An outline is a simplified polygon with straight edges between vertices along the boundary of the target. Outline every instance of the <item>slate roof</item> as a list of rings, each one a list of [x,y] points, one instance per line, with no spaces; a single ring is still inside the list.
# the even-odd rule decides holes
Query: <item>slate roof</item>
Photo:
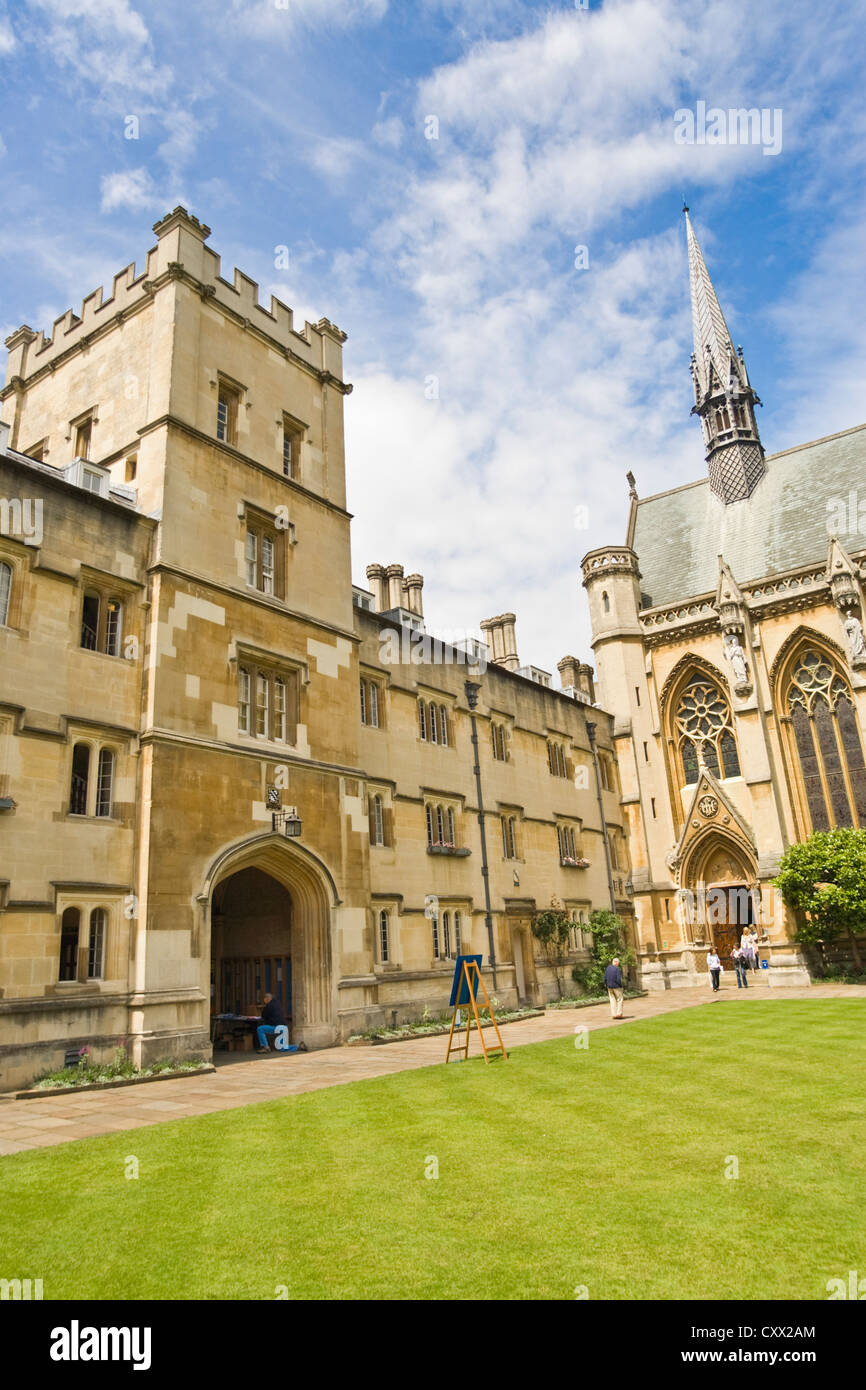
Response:
[[[847,499],[852,491],[866,502],[866,424],[765,458],[767,471],[750,498],[727,505],[712,493],[708,478],[634,502],[629,542],[638,555],[642,591],[653,606],[685,601],[717,589],[719,553],[724,555],[739,585],[826,560],[829,542],[829,505],[834,498]],[[850,552],[866,548],[866,534],[840,531],[840,538]]]

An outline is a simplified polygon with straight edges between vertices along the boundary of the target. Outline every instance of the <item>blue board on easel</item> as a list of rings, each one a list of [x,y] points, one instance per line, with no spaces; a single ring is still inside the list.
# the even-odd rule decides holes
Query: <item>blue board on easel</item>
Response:
[[[461,955],[457,957],[449,1004],[450,1008],[468,1006],[470,1002],[469,988],[463,968],[464,962],[475,963],[480,971],[483,956],[479,955]],[[477,997],[477,989],[479,974],[475,972],[470,972],[470,977],[472,981],[472,998]]]

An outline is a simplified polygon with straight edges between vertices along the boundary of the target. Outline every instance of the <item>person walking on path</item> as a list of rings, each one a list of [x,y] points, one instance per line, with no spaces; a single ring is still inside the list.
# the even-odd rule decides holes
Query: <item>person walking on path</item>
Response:
[[[713,992],[718,992],[720,976],[722,970],[721,961],[714,947],[707,956],[707,965],[711,980]]]
[[[748,959],[745,952],[740,946],[733,950],[732,955],[736,971],[738,988],[748,988],[747,976],[748,966]]]
[[[623,1017],[622,1011],[623,1005],[623,980],[619,958],[614,958],[605,970],[604,981],[608,991],[612,1019],[619,1019]]]
[[[745,958],[745,964],[748,969],[757,969],[757,957],[754,942],[751,934],[748,928],[744,928],[741,936],[740,949]]]

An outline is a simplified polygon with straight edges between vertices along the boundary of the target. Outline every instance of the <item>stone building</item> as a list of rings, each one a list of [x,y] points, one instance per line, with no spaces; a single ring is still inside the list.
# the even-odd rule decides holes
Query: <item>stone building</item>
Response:
[[[256,285],[239,271],[224,279],[204,225],[180,207],[160,221],[142,274],[132,265],[57,321],[49,337],[24,326],[11,335],[0,434],[0,1089],[12,1088],[88,1046],[97,1058],[126,1038],[138,1063],[166,1054],[208,1056],[212,1014],[256,1009],[265,989],[283,998],[296,1040],[322,1047],[368,1027],[445,1008],[457,950],[483,952],[488,986],[503,1003],[544,1000],[558,989],[550,966],[536,958],[529,926],[535,909],[561,898],[574,920],[571,962],[584,958],[588,913],[613,901],[629,911],[627,863],[608,715],[593,706],[592,669],[569,656],[560,663],[561,690],[548,674],[518,663],[513,613],[483,624],[489,643],[432,644],[424,628],[421,577],[395,565],[369,567],[370,590],[352,589],[343,433],[342,332],[326,319],[297,328],[284,304],[259,305]],[[489,866],[489,914],[482,870],[482,824]],[[485,814],[480,819],[473,721]]]
[[[833,826],[866,827],[864,581],[866,573],[866,425],[765,457],[755,416],[758,401],[740,348],[734,346],[686,210],[686,225],[694,337],[694,409],[703,431],[708,475],[692,483],[643,499],[629,473],[631,507],[625,544],[592,549],[581,562],[590,608],[601,704],[617,714],[614,732],[632,864],[635,912],[644,984],[661,988],[705,979],[709,941],[727,958],[744,923],[754,921],[764,936],[771,983],[802,983],[809,977],[772,881],[786,846]]]

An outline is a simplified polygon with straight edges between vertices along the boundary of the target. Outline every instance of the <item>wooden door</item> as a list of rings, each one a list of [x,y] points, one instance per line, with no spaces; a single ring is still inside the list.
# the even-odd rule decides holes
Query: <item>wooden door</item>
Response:
[[[711,925],[712,940],[717,953],[725,970],[735,970],[735,963],[731,954],[738,945],[744,928],[750,925],[753,919],[751,895],[744,884],[727,884],[712,886],[714,910],[713,915],[715,919]]]

